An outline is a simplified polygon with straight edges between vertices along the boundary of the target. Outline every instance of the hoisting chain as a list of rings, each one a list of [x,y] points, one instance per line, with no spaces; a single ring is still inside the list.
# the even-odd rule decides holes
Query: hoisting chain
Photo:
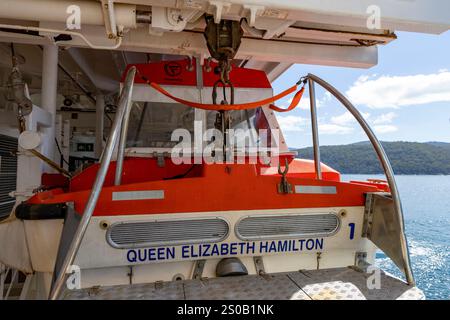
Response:
[[[223,99],[220,104],[226,105],[230,104],[234,104],[234,87],[230,79],[229,75],[231,71],[231,59],[219,60],[219,65],[217,68],[217,72],[220,73],[220,77],[214,84],[212,94],[212,98],[213,104],[217,104],[217,89],[220,83],[223,89]],[[226,95],[226,87],[230,87],[230,102],[229,104]]]
[[[20,134],[26,130],[26,125],[25,118],[22,113],[22,109],[19,105],[18,109],[18,113],[17,116],[19,131]]]
[[[219,61],[219,65],[217,68],[220,73],[220,78],[214,83],[212,93],[212,98],[213,104],[217,104],[217,90],[219,85],[222,85],[223,98],[220,104],[223,105],[229,105],[227,98],[226,92],[226,88],[229,87],[230,89],[230,103],[234,105],[234,87],[229,77],[231,69],[231,60],[227,58]],[[226,134],[231,125],[231,119],[229,111],[223,110],[219,110],[216,116],[215,122],[214,124],[215,128],[221,131],[224,139],[223,148],[224,156],[225,156],[227,141]]]
[[[206,27],[204,33],[208,49],[212,58],[218,61],[218,65],[213,72],[219,75],[219,79],[214,83],[212,93],[212,100],[214,105],[217,105],[218,91],[218,87],[222,85],[222,91],[223,97],[219,105],[234,105],[234,87],[230,79],[230,73],[232,68],[231,63],[239,48],[243,34],[243,31],[239,21],[223,20],[216,24],[213,16],[205,15]],[[218,111],[216,118],[215,125],[217,129],[221,130],[224,136],[230,127],[231,120],[228,112],[225,108]],[[226,93],[228,87],[231,95],[228,101]]]

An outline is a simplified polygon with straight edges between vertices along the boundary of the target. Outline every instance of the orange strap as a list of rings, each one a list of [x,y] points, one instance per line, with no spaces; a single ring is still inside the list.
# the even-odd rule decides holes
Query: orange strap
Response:
[[[287,109],[281,109],[271,104],[274,102],[296,91],[298,86],[295,85],[280,93],[270,98],[268,98],[258,101],[249,103],[239,104],[224,105],[208,104],[204,104],[188,101],[174,96],[168,92],[156,83],[147,81],[148,84],[159,92],[172,99],[182,104],[192,107],[207,110],[214,110],[218,111],[225,110],[238,110],[253,109],[259,107],[263,105],[270,104],[270,109],[280,112],[284,112],[289,111],[293,109],[297,106],[300,101],[304,91],[304,86],[299,90],[294,97],[290,105]]]
[[[304,92],[305,87],[302,87],[295,95],[292,100],[288,108],[284,109],[282,109],[272,104],[269,106],[270,108],[271,109],[278,112],[287,112],[293,110],[299,103],[301,99]]]

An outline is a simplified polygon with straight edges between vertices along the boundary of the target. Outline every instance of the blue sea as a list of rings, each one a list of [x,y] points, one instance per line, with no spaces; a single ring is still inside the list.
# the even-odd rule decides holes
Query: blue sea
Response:
[[[418,176],[409,175],[405,176],[395,176],[401,197],[405,220],[405,225],[408,241],[412,266],[417,286],[424,291],[427,299],[450,299],[450,176]],[[390,273],[403,278],[396,266],[380,251],[376,257],[377,265]],[[365,180],[369,178],[385,179],[382,175],[342,175],[343,181],[356,180]]]

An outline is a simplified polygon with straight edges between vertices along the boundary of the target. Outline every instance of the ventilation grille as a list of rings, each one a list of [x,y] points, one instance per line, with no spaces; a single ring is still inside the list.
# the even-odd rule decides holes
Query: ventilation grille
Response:
[[[228,234],[229,230],[228,224],[225,220],[218,218],[207,218],[205,219],[177,220],[154,221],[144,222],[125,222],[113,224],[108,230],[107,235],[107,240],[110,245],[116,248],[128,248],[147,247],[169,245],[174,245],[223,241]]]
[[[9,215],[15,203],[15,199],[9,196],[9,192],[16,190],[17,166],[17,157],[13,155],[17,149],[17,138],[14,138],[0,134],[0,218],[4,217]]]
[[[335,233],[339,226],[339,220],[337,216],[331,213],[319,213],[315,214],[265,216],[250,216],[242,219],[236,226],[236,235],[243,240],[250,240],[271,239],[297,237],[306,237],[329,236]]]

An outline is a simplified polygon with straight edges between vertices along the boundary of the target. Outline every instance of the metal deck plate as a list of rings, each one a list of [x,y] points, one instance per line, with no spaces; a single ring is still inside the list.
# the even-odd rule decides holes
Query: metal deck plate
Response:
[[[241,300],[245,299],[254,300],[309,300],[310,298],[285,274],[273,274],[275,275],[259,276],[253,275],[247,276],[218,278],[200,281],[186,281],[184,285],[187,300],[207,300],[209,299],[216,300],[224,299],[222,300],[234,299]]]
[[[370,275],[351,268],[337,268],[333,269],[316,270],[282,273],[260,276],[255,275],[173,282],[156,283],[99,287],[77,290],[67,290],[62,294],[63,299],[127,299],[132,300],[145,299],[168,300],[222,300],[233,299],[240,300],[244,299],[255,300],[324,300],[328,299],[339,300],[366,300],[424,299],[423,292],[415,287],[409,286],[402,281],[386,274],[381,271],[380,289],[367,289],[367,279]]]

